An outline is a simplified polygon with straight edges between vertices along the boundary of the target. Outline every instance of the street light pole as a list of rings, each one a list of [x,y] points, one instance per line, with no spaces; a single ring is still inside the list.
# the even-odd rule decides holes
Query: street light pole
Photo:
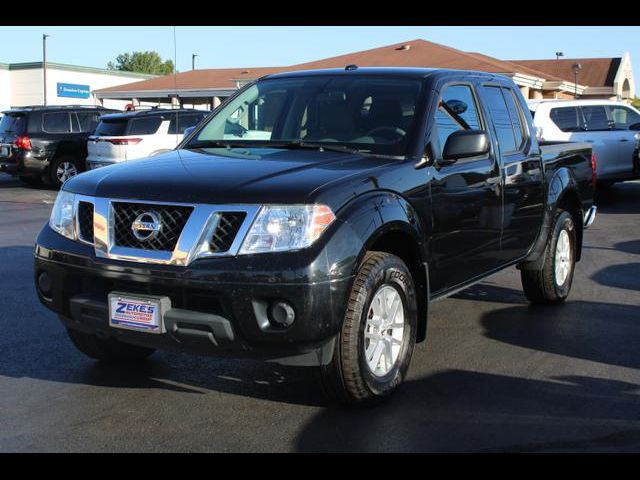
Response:
[[[582,64],[577,63],[573,65],[574,77],[574,97],[576,100],[578,96],[577,91],[577,78],[578,74],[582,68]]]
[[[46,39],[51,35],[43,34],[42,38],[43,42],[43,98],[45,107],[47,104],[47,77],[46,75],[47,71],[46,48]]]
[[[192,54],[192,70],[195,70],[195,58],[199,55],[195,54]]]

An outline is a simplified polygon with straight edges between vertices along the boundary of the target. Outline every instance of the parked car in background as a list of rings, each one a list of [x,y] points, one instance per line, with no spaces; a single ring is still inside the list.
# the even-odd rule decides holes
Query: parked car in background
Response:
[[[405,377],[416,341],[425,340],[429,302],[448,296],[501,269],[518,265],[525,294],[532,303],[560,303],[569,296],[576,264],[581,258],[584,231],[595,218],[592,151],[589,143],[537,144],[524,98],[513,81],[502,75],[454,70],[350,67],[346,69],[283,73],[265,77],[239,91],[188,135],[176,150],[162,156],[91,171],[69,181],[58,195],[49,221],[36,239],[34,280],[40,301],[59,315],[76,347],[92,358],[117,363],[140,361],[157,349],[236,357],[252,357],[278,363],[316,368],[327,395],[345,403],[369,403],[389,396]]]
[[[88,152],[87,163],[88,168],[92,169],[129,160],[152,156],[173,150],[182,140],[185,129],[196,125],[211,112],[189,109],[155,109],[136,111],[105,116],[101,120],[94,133],[88,140],[87,145]]]
[[[95,106],[29,106],[5,111],[0,121],[0,171],[19,176],[24,182],[33,184],[43,182],[59,187],[62,183],[85,169],[85,161],[87,154],[86,141],[98,124],[101,115],[117,111]]]
[[[544,100],[527,102],[533,118],[533,124],[539,141],[570,141],[591,143],[597,159],[597,177],[599,186],[609,186],[615,182],[638,178],[634,151],[636,146],[640,129],[640,112],[626,103],[602,100]]]

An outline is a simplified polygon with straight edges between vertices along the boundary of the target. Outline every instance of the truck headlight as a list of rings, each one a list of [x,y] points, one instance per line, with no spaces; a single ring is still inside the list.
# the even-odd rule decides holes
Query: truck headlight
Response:
[[[71,193],[61,190],[58,194],[52,210],[49,222],[50,227],[54,230],[67,238],[74,239],[74,209],[75,195]]]
[[[263,206],[259,212],[243,242],[239,254],[246,254],[284,251],[301,249],[312,245],[321,235],[328,226],[335,220],[335,216],[329,207],[324,205],[284,205],[282,206]]]

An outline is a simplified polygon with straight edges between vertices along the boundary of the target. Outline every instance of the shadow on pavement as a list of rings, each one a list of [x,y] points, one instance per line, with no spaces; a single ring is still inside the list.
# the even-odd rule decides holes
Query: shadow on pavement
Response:
[[[481,319],[481,324],[487,337],[504,343],[535,350],[601,363],[639,369],[640,365],[640,351],[637,347],[640,342],[640,324],[638,315],[640,307],[636,306],[594,302],[569,301],[561,305],[509,307],[484,313]]]
[[[327,409],[312,419],[296,439],[297,450],[305,452],[351,452],[473,451],[483,444],[483,450],[549,451],[597,449],[640,450],[640,422],[629,422],[630,418],[637,419],[637,390],[639,385],[584,376],[558,377],[545,381],[459,370],[448,370],[405,383],[390,402],[371,409],[360,410],[343,408]]]
[[[591,279],[600,284],[605,286],[622,289],[640,291],[640,263],[625,263],[627,264],[610,265],[605,267],[591,275]]]
[[[597,204],[599,213],[632,214],[636,214],[640,213],[640,182],[626,182],[615,184],[611,189],[601,190],[596,193],[595,203]]]

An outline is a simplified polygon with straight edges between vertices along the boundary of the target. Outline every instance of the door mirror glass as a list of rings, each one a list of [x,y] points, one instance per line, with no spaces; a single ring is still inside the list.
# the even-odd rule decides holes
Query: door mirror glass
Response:
[[[443,162],[440,164],[451,164],[462,158],[467,158],[485,155],[490,152],[490,144],[488,136],[486,132],[482,130],[461,130],[451,134],[447,139],[443,151],[442,156]]]

